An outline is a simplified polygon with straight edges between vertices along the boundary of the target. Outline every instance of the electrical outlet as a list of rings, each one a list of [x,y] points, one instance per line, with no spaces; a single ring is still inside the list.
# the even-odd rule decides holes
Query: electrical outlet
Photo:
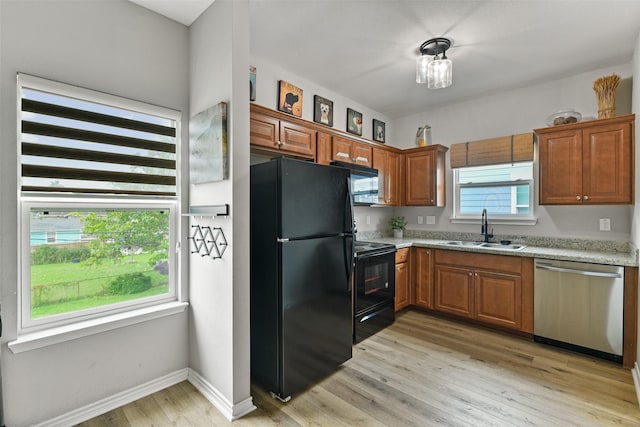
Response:
[[[609,218],[600,218],[599,223],[600,232],[601,231],[611,231],[611,219]]]
[[[426,222],[427,224],[431,224],[431,225],[435,224],[435,216],[427,216],[426,218]]]
[[[366,215],[366,224],[369,225],[370,225],[371,221],[370,215]]]
[[[420,215],[417,218],[417,222],[419,225],[424,224],[424,216]]]

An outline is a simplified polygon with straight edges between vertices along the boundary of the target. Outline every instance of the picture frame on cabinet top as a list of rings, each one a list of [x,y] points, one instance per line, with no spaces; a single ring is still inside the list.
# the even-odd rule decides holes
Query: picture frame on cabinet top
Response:
[[[362,129],[363,117],[361,113],[350,108],[347,108],[347,132],[360,136],[362,135]]]
[[[385,123],[379,120],[375,119],[373,119],[373,137],[372,139],[377,142],[384,143],[385,143],[386,130],[386,126]]]
[[[314,95],[314,122],[323,124],[332,127],[333,125],[333,101],[331,101],[318,95]]]
[[[302,117],[303,91],[301,88],[280,79],[279,84],[278,110],[298,117]]]

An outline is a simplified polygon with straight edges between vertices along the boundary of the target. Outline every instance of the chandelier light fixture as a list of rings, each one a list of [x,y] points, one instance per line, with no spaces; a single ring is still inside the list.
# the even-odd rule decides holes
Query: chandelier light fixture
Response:
[[[446,50],[450,48],[451,44],[450,39],[439,37],[425,41],[420,47],[420,55],[416,61],[416,82],[422,84],[426,83],[429,89],[445,88],[452,85],[452,61],[446,57]]]

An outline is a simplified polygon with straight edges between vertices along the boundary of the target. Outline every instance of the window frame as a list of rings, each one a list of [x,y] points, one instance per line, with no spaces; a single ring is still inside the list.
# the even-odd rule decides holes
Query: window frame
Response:
[[[530,211],[528,215],[509,214],[507,215],[490,213],[490,217],[493,224],[534,225],[538,222],[535,213],[535,162],[525,162],[531,164],[532,172],[532,178],[504,181],[496,181],[477,183],[459,183],[459,168],[453,168],[453,209],[452,216],[450,220],[454,223],[478,223],[481,219],[481,214],[464,214],[460,213],[461,199],[461,188],[486,187],[497,187],[512,186],[522,184],[528,185],[529,189],[529,201]],[[505,163],[504,166],[514,166],[518,163]],[[467,168],[475,168],[492,165],[482,165],[484,166],[471,166]]]
[[[178,303],[181,292],[179,281],[180,257],[177,251],[180,242],[181,224],[180,216],[181,208],[181,168],[181,112],[158,106],[71,85],[18,73],[17,78],[17,128],[16,132],[18,173],[17,191],[18,223],[18,302],[18,336],[48,330],[55,330],[65,326],[80,325],[89,321],[112,318],[116,321],[121,321],[122,317],[141,310],[147,311],[155,306],[159,309],[169,303]],[[21,155],[22,133],[21,123],[22,119],[21,92],[23,87],[48,92],[55,94],[169,119],[175,123],[175,196],[74,193],[22,191]],[[58,208],[62,210],[115,209],[163,209],[169,211],[169,288],[167,293],[111,304],[33,319],[31,318],[30,243],[30,215],[33,208]]]

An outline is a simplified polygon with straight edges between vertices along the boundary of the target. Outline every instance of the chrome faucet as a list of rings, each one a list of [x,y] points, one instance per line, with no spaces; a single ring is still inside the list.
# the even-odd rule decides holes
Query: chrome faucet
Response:
[[[481,228],[481,233],[483,236],[483,240],[485,243],[490,241],[488,240],[493,237],[493,233],[489,233],[488,222],[488,217],[487,210],[483,209],[482,213]]]

